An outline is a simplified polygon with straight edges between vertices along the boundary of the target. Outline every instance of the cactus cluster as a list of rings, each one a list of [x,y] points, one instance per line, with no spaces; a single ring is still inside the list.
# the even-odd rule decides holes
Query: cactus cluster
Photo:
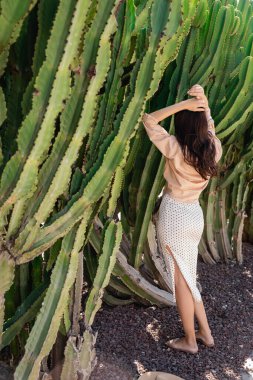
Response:
[[[167,277],[166,266],[156,241],[154,205],[165,183],[163,176],[164,161],[160,153],[148,140],[141,122],[142,114],[183,100],[188,89],[197,82],[204,86],[215,123],[217,134],[223,145],[223,156],[219,163],[218,176],[211,179],[200,200],[204,212],[206,227],[198,249],[205,263],[233,260],[242,261],[242,239],[253,242],[253,130],[252,126],[253,64],[253,3],[249,0],[114,0],[25,0],[13,2],[2,0],[0,8],[0,284],[1,308],[0,312],[1,350],[8,346],[15,360],[15,380],[35,380],[50,372],[46,360],[61,334],[67,338],[61,368],[61,380],[81,376],[87,380],[96,362],[95,346],[96,336],[92,330],[94,318],[103,301],[111,305],[124,305],[134,302],[164,306],[174,305]],[[173,117],[162,124],[173,134]],[[89,290],[83,307],[85,282]]]

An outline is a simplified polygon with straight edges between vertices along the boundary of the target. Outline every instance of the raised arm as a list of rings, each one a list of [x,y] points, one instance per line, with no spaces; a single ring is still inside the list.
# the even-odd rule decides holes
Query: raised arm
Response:
[[[157,122],[159,122],[172,115],[182,110],[186,109],[186,105],[187,103],[186,101],[182,101],[166,107],[165,107],[159,110],[153,112],[149,114],[151,116],[155,118]]]
[[[158,122],[174,114],[179,111],[186,109],[194,111],[203,111],[202,102],[195,99],[188,99],[166,107],[161,109],[148,114],[149,113],[144,113],[142,120],[143,123],[149,138],[153,143],[161,152],[164,156],[168,158],[172,158],[175,154],[178,147],[178,143],[176,138],[174,135],[170,135]]]
[[[153,112],[149,114],[148,113],[144,113],[142,120],[143,123],[149,138],[153,144],[157,147],[164,156],[170,159],[174,156],[177,150],[177,142],[175,136],[169,134],[159,123],[159,121],[163,120],[168,117],[179,111],[185,109],[185,101],[180,102]]]
[[[152,114],[144,113],[143,118],[142,116],[142,121],[147,133],[150,140],[160,151],[164,156],[168,158],[172,158],[174,155],[176,151],[177,145],[176,146],[175,136],[171,135],[161,126],[153,115],[153,112]]]

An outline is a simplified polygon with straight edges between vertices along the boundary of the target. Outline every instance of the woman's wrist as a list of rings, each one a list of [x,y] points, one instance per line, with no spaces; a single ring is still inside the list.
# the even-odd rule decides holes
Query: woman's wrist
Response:
[[[187,100],[184,100],[178,103],[178,104],[182,111],[183,110],[187,110],[187,104],[189,100],[190,99],[185,99]]]
[[[153,117],[159,122],[163,120],[168,117],[169,117],[178,112],[182,110],[186,109],[185,102],[187,101],[181,101],[174,104],[163,108],[158,110],[148,114]]]
[[[177,108],[175,113],[186,109],[186,101],[188,100],[185,100],[181,101],[177,103],[175,103],[175,105]]]

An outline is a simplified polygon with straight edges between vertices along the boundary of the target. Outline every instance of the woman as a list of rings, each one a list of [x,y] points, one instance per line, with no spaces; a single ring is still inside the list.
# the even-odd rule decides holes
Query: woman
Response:
[[[217,173],[217,163],[220,159],[222,154],[221,142],[215,134],[214,125],[207,99],[201,86],[196,84],[187,93],[194,97],[142,116],[142,120],[149,138],[165,157],[165,163],[164,176],[166,183],[158,213],[157,228],[157,235],[161,249],[168,264],[169,279],[172,286],[173,297],[180,315],[185,333],[184,337],[171,339],[166,343],[169,347],[194,354],[198,352],[197,339],[210,348],[214,346],[214,340],[207,319],[202,299],[196,284],[196,275],[198,247],[204,228],[204,221],[203,212],[199,202],[199,195],[206,187],[210,178]],[[157,123],[174,114],[175,135],[171,135]],[[194,325],[194,313],[198,321],[199,329],[195,332]]]

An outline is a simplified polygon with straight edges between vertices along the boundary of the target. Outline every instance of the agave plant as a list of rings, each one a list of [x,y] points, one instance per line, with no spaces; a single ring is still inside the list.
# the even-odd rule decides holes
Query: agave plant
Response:
[[[222,260],[243,260],[241,249],[243,239],[253,242],[252,152],[253,136],[252,120],[253,68],[252,48],[253,32],[253,6],[251,1],[185,0],[46,0],[14,2],[2,0],[0,8],[0,135],[1,139],[0,162],[0,240],[1,348],[12,354],[16,368],[14,378],[20,380],[37,379],[49,373],[56,379],[88,378],[96,362],[95,346],[96,336],[92,330],[94,318],[103,300],[110,305],[138,302],[146,305],[155,304],[161,307],[174,305],[166,271],[166,263],[156,239],[156,204],[165,182],[163,177],[164,161],[160,153],[148,140],[141,122],[142,113],[183,100],[189,87],[197,82],[204,86],[215,121],[217,134],[223,144],[223,156],[219,163],[219,175],[212,178],[200,200],[205,216],[206,226],[199,248],[202,259],[209,264]],[[53,350],[64,352],[60,366],[54,359]],[[173,117],[163,123],[165,128],[173,134]],[[51,354],[51,365],[47,360]]]

